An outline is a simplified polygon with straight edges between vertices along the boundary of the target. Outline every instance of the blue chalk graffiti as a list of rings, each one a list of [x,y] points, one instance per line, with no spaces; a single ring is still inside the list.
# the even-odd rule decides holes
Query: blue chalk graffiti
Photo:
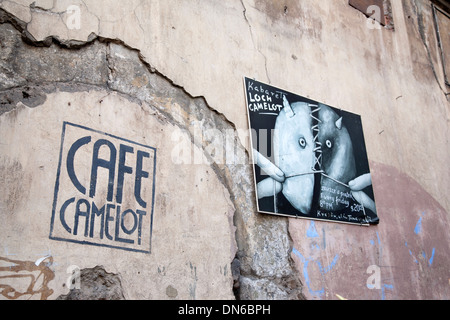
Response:
[[[418,235],[423,231],[423,219],[426,213],[424,212],[423,212],[416,225],[414,231],[415,234]],[[434,258],[436,253],[436,249],[434,247],[432,250],[431,256],[428,260],[427,255],[423,250],[421,254],[425,261],[426,259],[430,268],[434,262]],[[409,253],[413,259],[414,263],[419,264],[419,262],[416,257],[412,251],[408,246],[408,242],[404,242],[407,249],[408,247]]]
[[[315,222],[313,221],[311,221],[310,227],[307,231],[307,237],[310,238],[318,238],[319,236],[318,232],[317,231],[315,226]]]
[[[392,285],[383,284],[381,290],[382,297],[381,298],[382,300],[386,300],[386,289],[394,290],[394,286]]]
[[[317,290],[312,289],[311,284],[311,280],[309,276],[308,269],[310,263],[316,263],[322,276],[324,276],[332,270],[336,265],[339,259],[339,255],[336,255],[331,263],[327,267],[323,267],[321,262],[317,260],[314,260],[310,258],[305,258],[297,249],[293,248],[293,252],[300,260],[303,264],[303,273],[307,287],[311,295],[320,298],[325,294],[325,289],[323,286],[321,289]]]

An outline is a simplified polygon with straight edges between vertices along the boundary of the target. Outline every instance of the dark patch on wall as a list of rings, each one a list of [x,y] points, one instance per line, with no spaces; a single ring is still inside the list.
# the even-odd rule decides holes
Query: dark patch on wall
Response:
[[[382,11],[384,11],[384,7],[383,0],[349,0],[349,4],[353,7],[360,11],[364,14],[369,17],[372,17],[371,10],[368,9],[372,6],[377,6]],[[381,16],[374,15],[373,18],[383,25],[385,25],[385,21],[384,16],[380,15]],[[379,12],[381,13],[379,14],[383,13],[385,12]]]
[[[296,19],[301,16],[301,9],[300,5],[301,1],[295,0],[282,0],[278,1],[264,0],[256,0],[255,7],[259,10],[263,12],[272,20],[278,20],[283,18],[292,19]]]
[[[53,257],[49,257],[37,262],[13,260],[8,258],[0,257],[0,295],[9,300],[23,299],[27,298],[29,299],[34,296],[40,296],[40,300],[46,300],[55,292],[49,288],[49,283],[55,278],[55,274],[50,268],[53,264]],[[11,285],[11,280],[22,281],[28,284],[20,288],[20,286]],[[5,264],[8,266],[3,266]]]
[[[374,180],[375,191],[381,205],[379,211],[389,215],[389,221],[384,229],[380,231],[380,238],[389,245],[390,249],[384,252],[389,256],[388,262],[394,266],[404,266],[400,268],[393,268],[391,279],[395,279],[395,299],[402,300],[435,300],[448,299],[450,292],[449,282],[450,278],[450,271],[448,267],[450,260],[450,237],[448,232],[450,224],[449,214],[443,206],[416,180],[404,172],[393,166],[375,162],[371,162],[371,167],[375,173]],[[409,270],[405,274],[404,270]]]
[[[272,33],[277,29],[271,30],[274,24],[288,25],[290,26],[295,25],[295,28],[283,28],[283,32],[282,36],[286,38],[296,39],[298,37],[307,37],[313,39],[322,40],[323,18],[325,14],[320,7],[311,8],[303,6],[301,1],[289,0],[277,1],[261,0],[257,0],[255,4],[255,8],[266,15],[268,21],[261,21],[260,23],[267,28],[267,33]],[[276,45],[276,40],[277,34],[274,34],[274,38],[275,42],[268,42],[267,45],[270,50],[284,52],[285,49]]]
[[[81,270],[80,277],[80,289],[72,289],[69,294],[58,297],[57,300],[125,300],[121,282],[119,276],[108,272],[101,266],[98,266],[94,268]]]

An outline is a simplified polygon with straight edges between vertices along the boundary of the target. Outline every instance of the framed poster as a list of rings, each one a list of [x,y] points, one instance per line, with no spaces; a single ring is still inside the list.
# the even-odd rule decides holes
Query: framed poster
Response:
[[[251,131],[251,143],[258,212],[275,215],[362,225],[379,224],[375,202],[361,119],[359,115],[344,111],[269,85],[244,77],[248,118]]]

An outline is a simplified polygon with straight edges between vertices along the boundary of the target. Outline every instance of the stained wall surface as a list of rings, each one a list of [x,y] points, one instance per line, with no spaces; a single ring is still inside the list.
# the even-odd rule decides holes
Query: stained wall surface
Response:
[[[430,0],[389,1],[392,25],[383,28],[349,5],[347,0],[318,1],[264,0],[200,1],[0,0],[0,215],[0,299],[55,299],[68,294],[72,270],[83,270],[85,278],[95,282],[87,270],[102,270],[117,279],[113,288],[105,288],[126,299],[408,299],[450,299],[450,222],[449,111],[448,92]],[[361,115],[380,224],[370,228],[262,215],[256,212],[253,178],[249,155],[249,137],[243,77],[249,77],[321,102]]]

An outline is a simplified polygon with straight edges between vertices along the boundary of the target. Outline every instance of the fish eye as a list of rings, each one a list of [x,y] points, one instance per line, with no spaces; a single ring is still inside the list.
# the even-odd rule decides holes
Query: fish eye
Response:
[[[331,149],[332,147],[332,142],[329,140],[326,141],[326,146]]]
[[[300,138],[299,141],[300,146],[304,149],[305,149],[307,144],[305,138]]]

